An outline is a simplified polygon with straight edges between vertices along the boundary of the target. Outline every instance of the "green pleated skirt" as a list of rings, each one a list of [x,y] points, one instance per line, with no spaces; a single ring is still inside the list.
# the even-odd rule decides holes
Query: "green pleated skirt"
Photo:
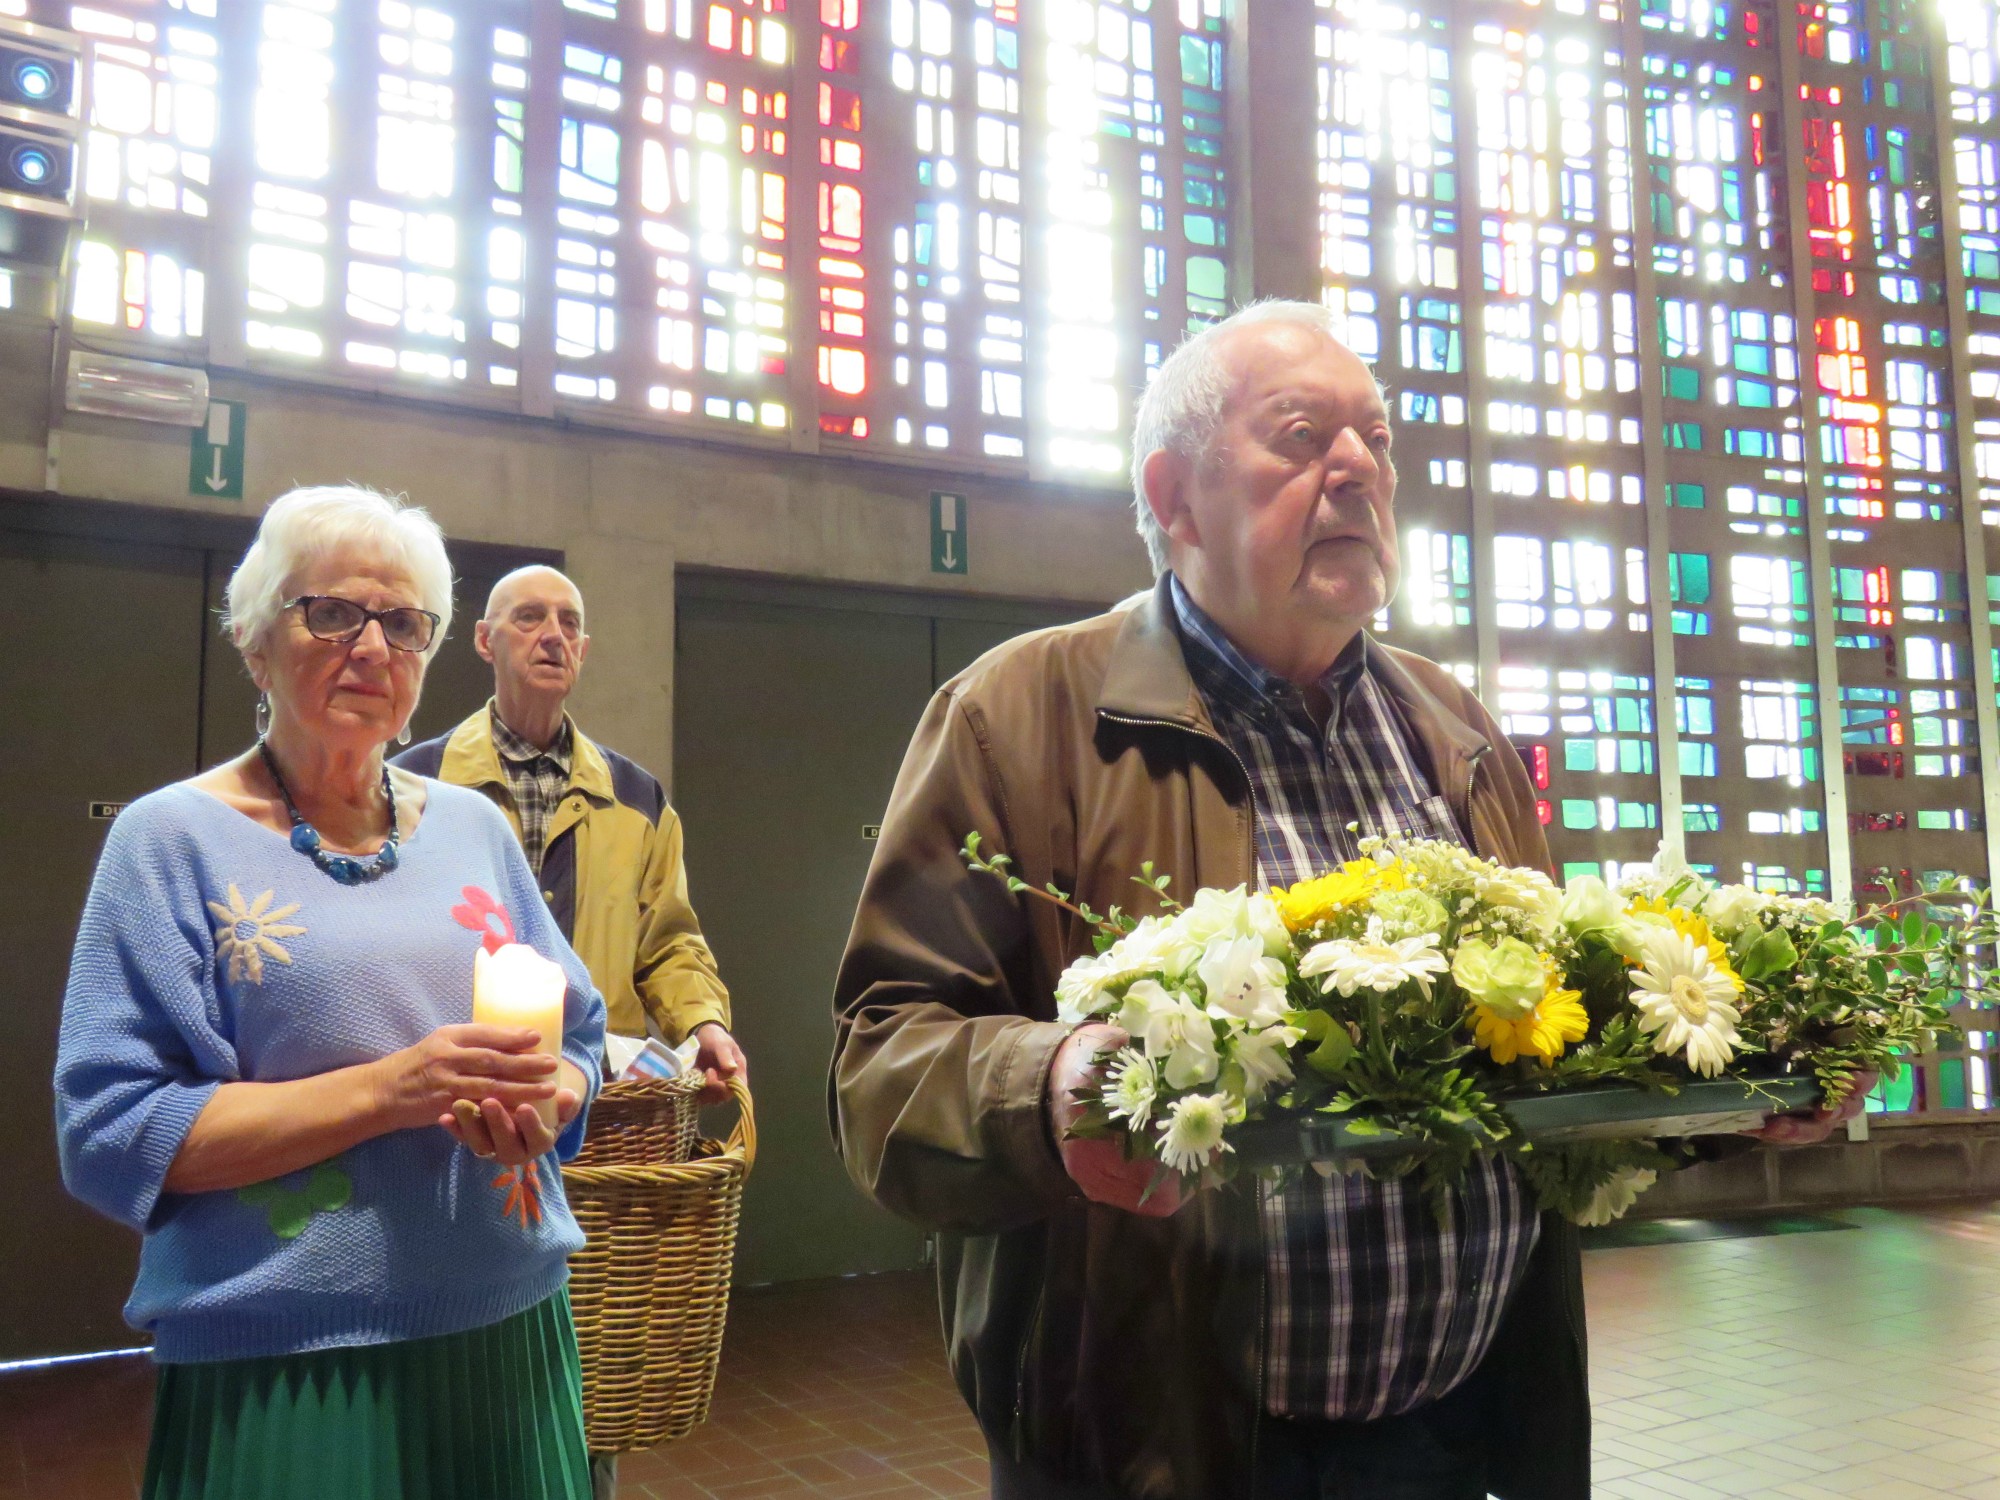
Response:
[[[155,1500],[591,1500],[580,1367],[567,1291],[505,1321],[461,1334],[271,1358],[161,1366],[143,1496]]]

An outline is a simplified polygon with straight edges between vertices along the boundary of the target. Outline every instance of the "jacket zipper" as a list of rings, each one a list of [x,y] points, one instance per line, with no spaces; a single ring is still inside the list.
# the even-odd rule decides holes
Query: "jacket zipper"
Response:
[[[1464,827],[1470,839],[1474,855],[1483,858],[1492,857],[1482,847],[1477,827],[1472,818],[1472,794],[1479,764],[1483,758],[1491,752],[1493,747],[1486,743],[1471,753],[1467,763],[1467,772],[1462,805]]]
[[[1232,747],[1220,737],[1179,721],[1165,719],[1129,717],[1099,708],[1097,712],[1100,717],[1109,721],[1132,727],[1144,727],[1168,729],[1196,738],[1222,749],[1237,768],[1247,792],[1252,785],[1247,768]],[[1254,866],[1254,848],[1251,861]]]

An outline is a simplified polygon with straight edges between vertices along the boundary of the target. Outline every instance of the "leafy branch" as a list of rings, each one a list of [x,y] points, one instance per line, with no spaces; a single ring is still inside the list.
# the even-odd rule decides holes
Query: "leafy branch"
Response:
[[[1115,904],[1102,915],[1050,882],[1038,888],[1012,873],[1013,859],[1004,853],[982,854],[982,835],[975,831],[968,834],[960,853],[970,868],[1002,880],[1010,892],[1036,897],[1074,915],[1099,934],[1099,947],[1125,934],[1137,925],[1136,919]],[[1130,878],[1150,892],[1169,915],[1183,911],[1182,905],[1167,894],[1172,877],[1168,874],[1156,874],[1152,860],[1141,864],[1141,874]]]

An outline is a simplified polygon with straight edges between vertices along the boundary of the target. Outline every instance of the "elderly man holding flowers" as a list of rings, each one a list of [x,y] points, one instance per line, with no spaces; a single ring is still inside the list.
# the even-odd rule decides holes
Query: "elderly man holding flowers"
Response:
[[[1553,1053],[1583,1033],[1578,999],[1523,939],[1561,909],[1526,774],[1484,708],[1448,672],[1367,634],[1399,580],[1389,417],[1373,376],[1308,303],[1255,306],[1187,340],[1157,372],[1136,416],[1134,486],[1158,586],[1110,614],[1010,642],[941,689],[917,730],[891,800],[837,983],[832,1122],[851,1175],[878,1202],[940,1232],[940,1272],[952,1367],[988,1439],[998,1500],[1368,1497],[1558,1500],[1589,1495],[1589,1430],[1578,1243],[1568,1218],[1542,1213],[1511,1159],[1484,1153],[1438,1196],[1405,1179],[1314,1173],[1196,1192],[1186,1171],[1218,1152],[1232,1101],[1289,1082],[1295,1045],[1352,1046],[1341,1026],[1306,1037],[1288,1006],[1288,970],[1342,994],[1443,984],[1442,903],[1417,880],[1396,891],[1367,840],[1465,856],[1485,923],[1455,947],[1450,970],[1494,1056]],[[969,833],[987,834],[1010,856],[1004,883],[973,861],[960,858]],[[1095,959],[1100,913],[1123,906],[1142,919]],[[1086,1102],[1158,1149],[1078,1126]],[[1202,1005],[1161,980],[1196,972]],[[1168,903],[1155,865],[1191,900]]]

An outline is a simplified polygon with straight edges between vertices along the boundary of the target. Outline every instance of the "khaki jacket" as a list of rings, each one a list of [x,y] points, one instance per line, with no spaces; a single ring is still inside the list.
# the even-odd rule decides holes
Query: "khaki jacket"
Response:
[[[569,787],[551,816],[540,881],[555,918],[605,997],[610,1032],[644,1037],[648,1020],[675,1045],[706,1020],[730,1024],[729,999],[689,901],[680,822],[657,780],[631,760],[592,742],[572,725],[573,747]],[[492,736],[489,704],[444,736],[413,746],[394,759],[404,769],[488,793],[520,835],[519,821]]]
[[[1090,943],[1077,919],[966,868],[957,851],[973,830],[1034,886],[1052,882],[1094,908],[1148,909],[1132,877],[1150,859],[1184,898],[1198,887],[1235,888],[1254,877],[1252,803],[1246,771],[1215,731],[1188,674],[1164,578],[1152,594],[1101,617],[1023,637],[995,650],[938,691],[914,735],[888,808],[835,989],[837,1037],[829,1084],[833,1130],[851,1176],[875,1201],[940,1234],[941,1295],[953,1372],[990,1441],[1068,1481],[1111,1486],[1136,1499],[1222,1500],[1251,1493],[1263,1357],[1263,1255],[1251,1191],[1206,1192],[1164,1221],[1087,1203],[1064,1174],[1046,1119],[1045,1078],[1067,1030],[1054,1019],[1054,980]],[[1580,1269],[1574,1228],[1545,1215],[1538,1251],[1477,1380],[1491,1388],[1493,1491],[1507,1500],[1566,1500],[1588,1496],[1589,1442]],[[1475,697],[1432,662],[1370,641],[1375,665],[1480,854],[1547,869],[1548,856],[1526,771]]]

